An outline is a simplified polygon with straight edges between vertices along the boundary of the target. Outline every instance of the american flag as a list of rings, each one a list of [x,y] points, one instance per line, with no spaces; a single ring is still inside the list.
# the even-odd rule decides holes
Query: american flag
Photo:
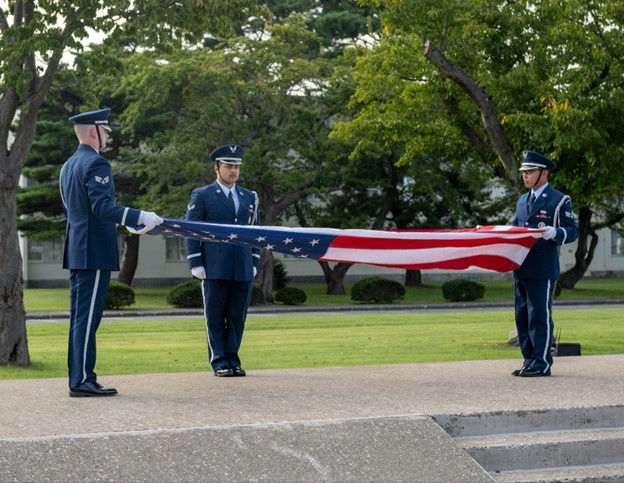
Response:
[[[540,238],[543,230],[509,226],[485,226],[465,229],[391,230],[342,229],[322,228],[295,228],[275,226],[239,225],[227,225],[166,218],[163,223],[147,233],[169,237],[182,237],[211,242],[230,243],[278,252],[298,258],[330,262],[361,263],[400,269],[430,269],[463,270],[476,268],[499,272],[507,272],[517,269],[522,263],[534,243]]]

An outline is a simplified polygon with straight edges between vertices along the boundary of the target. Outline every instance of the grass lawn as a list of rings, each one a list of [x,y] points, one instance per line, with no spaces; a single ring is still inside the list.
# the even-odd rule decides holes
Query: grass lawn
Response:
[[[69,312],[69,288],[59,288],[49,289],[24,289],[24,302],[27,313],[46,312]],[[135,294],[135,304],[127,309],[131,310],[164,309],[173,308],[166,302],[166,298],[172,287],[157,287],[153,288],[134,288]]]
[[[249,370],[272,368],[295,368],[497,359],[519,359],[519,348],[507,345],[508,333],[514,327],[512,310],[475,311],[459,310],[454,312],[422,311],[405,312],[319,313],[267,315],[250,314],[241,353],[245,368]],[[98,332],[98,360],[96,372],[101,375],[208,371],[205,330],[201,317],[176,319],[125,321],[108,318],[104,320]],[[560,309],[555,312],[556,327],[561,328],[563,342],[581,342],[583,355],[612,354],[624,353],[624,309],[600,306],[589,309]],[[66,377],[67,337],[68,327],[66,323],[28,324],[29,347],[32,363],[28,368],[0,367],[0,379]]]
[[[519,348],[507,345],[509,331],[514,329],[513,310],[477,311],[459,309],[455,312],[420,311],[305,314],[249,314],[241,355],[246,369],[318,367],[519,358]],[[98,360],[96,371],[102,375],[208,371],[205,328],[201,317],[126,321],[105,317],[98,333]],[[570,310],[555,308],[555,328],[561,328],[563,342],[581,342],[583,355],[612,354],[624,353],[624,309],[600,306],[587,310]],[[0,379],[66,377],[68,323],[27,324],[31,364],[28,368],[0,367]],[[574,290],[563,290],[560,300],[624,299],[624,283],[621,279],[587,280],[579,282]],[[69,289],[24,289],[24,299],[27,312],[68,312]],[[323,306],[358,305],[349,298],[351,284],[345,284],[347,295],[327,296],[325,284],[290,284],[305,291],[307,296],[306,306]],[[135,288],[136,302],[129,310],[171,309],[165,300],[170,288]],[[441,290],[442,281],[409,288],[402,303],[429,304],[445,302]],[[483,302],[512,301],[512,281],[483,281],[486,288]]]

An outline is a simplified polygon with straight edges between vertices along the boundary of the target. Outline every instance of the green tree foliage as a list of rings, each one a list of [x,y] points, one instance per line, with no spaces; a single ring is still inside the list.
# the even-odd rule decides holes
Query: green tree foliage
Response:
[[[335,126],[331,136],[342,140],[351,147],[349,175],[345,177],[344,199],[333,199],[325,213],[343,224],[345,218],[359,225],[377,229],[388,228],[394,229],[474,226],[495,215],[500,216],[502,200],[488,200],[487,193],[495,186],[490,183],[492,171],[479,162],[467,163],[465,159],[474,156],[460,129],[445,122],[444,106],[437,101],[437,86],[427,81],[434,71],[424,57],[414,56],[413,45],[417,38],[408,36],[394,37],[382,35],[374,49],[360,51],[352,70],[339,73],[354,84],[354,93],[349,102],[349,117]]]
[[[81,53],[90,30],[108,35],[111,45],[150,48],[164,50],[201,43],[209,32],[225,35],[246,19],[267,12],[253,0],[166,2],[154,0],[134,0],[88,1],[77,4],[70,2],[36,2],[32,0],[13,0],[0,5],[0,187],[0,243],[3,248],[0,252],[0,291],[4,294],[0,307],[0,331],[4,336],[0,344],[0,364],[27,365],[30,360],[27,344],[22,288],[23,279],[16,224],[17,212],[16,202],[19,180],[35,136],[38,112],[49,93],[65,52]],[[92,96],[85,99],[85,107],[99,107],[99,100]]]
[[[75,91],[77,83],[73,72],[66,68],[61,67],[50,89],[50,94],[39,110],[37,128],[37,135],[34,139],[22,173],[28,180],[28,185],[20,188],[17,194],[17,229],[25,236],[39,240],[50,240],[62,238],[65,231],[65,218],[63,212],[62,201],[59,195],[58,179],[61,166],[74,151],[77,143],[72,124],[68,122],[67,105],[79,105],[81,97]]]
[[[621,230],[624,211],[622,201],[624,174],[614,168],[621,156],[624,136],[619,126],[623,113],[622,59],[624,55],[623,26],[624,5],[610,0],[591,2],[501,2],[497,0],[462,1],[409,0],[384,2],[384,36],[382,43],[411,45],[411,53],[404,51],[403,63],[422,66],[413,82],[402,91],[405,97],[411,89],[429,89],[425,99],[434,118],[431,123],[419,123],[435,129],[431,138],[447,143],[446,153],[464,148],[466,161],[479,162],[510,186],[518,186],[517,157],[524,148],[540,151],[556,160],[559,167],[552,179],[555,186],[572,196],[581,231],[574,268],[562,276],[562,284],[570,287],[582,276],[592,259],[597,239],[596,230],[606,226]],[[394,96],[366,107],[384,112],[397,102]],[[406,78],[400,69],[377,70],[390,78]],[[423,104],[409,103],[419,120]],[[369,90],[364,80],[357,91],[362,98]],[[362,3],[375,7],[382,3],[372,0]]]
[[[293,13],[303,14],[306,19],[306,23],[309,29],[319,35],[322,40],[322,45],[326,48],[325,55],[339,55],[344,48],[362,41],[363,36],[379,29],[380,21],[377,10],[369,7],[363,7],[353,0],[267,0],[266,4],[273,14],[275,21],[282,23]]]
[[[134,158],[133,172],[144,179],[145,199],[157,211],[169,216],[184,216],[191,190],[214,180],[213,164],[207,160],[207,154],[217,146],[226,143],[239,143],[246,149],[240,183],[257,191],[260,199],[263,224],[276,224],[283,221],[288,207],[321,189],[327,192],[337,189],[341,182],[335,167],[342,154],[339,143],[328,139],[331,120],[345,98],[337,97],[327,83],[340,59],[321,57],[322,41],[316,34],[308,29],[302,16],[290,16],[287,23],[268,26],[266,39],[258,40],[254,36],[240,37],[222,43],[214,50],[208,48],[176,52],[170,55],[147,53],[135,54],[123,60],[125,79],[114,94],[125,98],[128,106],[122,117],[123,129],[135,136],[146,119],[152,122],[152,135],[143,135],[140,146],[126,156]],[[267,300],[271,297],[272,279],[271,257],[264,256],[260,275]]]

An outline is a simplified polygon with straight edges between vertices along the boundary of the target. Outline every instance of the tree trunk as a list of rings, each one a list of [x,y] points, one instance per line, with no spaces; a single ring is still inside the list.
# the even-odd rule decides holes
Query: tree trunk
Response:
[[[272,295],[273,285],[273,273],[274,265],[272,252],[267,250],[262,250],[261,255],[258,273],[256,279],[260,281],[260,285],[262,290],[264,303],[269,304],[273,304],[274,302]]]
[[[589,208],[584,207],[579,210],[578,224],[579,230],[579,237],[575,254],[575,265],[569,270],[561,275],[559,282],[562,288],[567,289],[573,289],[575,285],[584,275],[588,269],[593,259],[596,247],[598,243],[598,237],[594,229],[591,224],[592,212]]]
[[[405,286],[418,286],[422,285],[422,272],[419,270],[406,270],[405,275]]]
[[[124,242],[126,247],[124,259],[121,269],[117,277],[117,281],[131,286],[137,269],[139,257],[140,235],[137,235],[128,233],[124,238]]]
[[[344,295],[346,292],[344,286],[344,278],[347,272],[353,264],[339,262],[332,269],[328,262],[319,262],[323,271],[327,288],[326,295]]]
[[[506,178],[516,189],[520,188],[517,174],[518,170],[518,163],[513,150],[504,132],[492,100],[492,96],[471,78],[465,71],[448,60],[443,53],[431,41],[425,41],[424,56],[438,69],[442,76],[449,79],[472,99],[481,116],[481,123],[490,141],[504,168]],[[469,141],[475,141],[469,135]],[[475,148],[479,150],[478,144]]]
[[[17,110],[20,105],[17,94],[14,89],[8,88],[0,97],[0,173],[0,353],[0,365],[28,366],[30,362],[26,332],[26,315],[23,300],[23,280],[22,261],[17,230],[17,204],[16,197],[20,176],[35,135],[37,112],[43,99],[38,91],[36,96],[30,99],[30,103],[22,103],[23,110],[17,117]],[[10,127],[15,119],[19,119],[13,142],[9,150],[7,140]],[[42,91],[46,91],[50,86],[41,86]]]
[[[22,260],[16,227],[16,200],[17,180],[5,175],[7,173],[0,170],[0,244],[1,248],[0,253],[0,365],[28,366],[30,362],[26,331],[26,315],[23,300],[23,283]]]
[[[493,147],[504,167],[507,178],[516,189],[520,189],[517,179],[517,161],[501,125],[490,95],[465,72],[448,60],[436,46],[427,40],[424,51],[426,58],[435,65],[442,75],[452,81],[470,97],[481,114],[482,125]],[[573,268],[561,275],[559,283],[564,288],[573,288],[586,272],[593,258],[598,239],[594,229],[591,225],[592,211],[588,208],[581,208],[579,215],[579,230],[580,234],[577,249],[575,253],[576,262]],[[467,138],[472,141],[472,135]]]

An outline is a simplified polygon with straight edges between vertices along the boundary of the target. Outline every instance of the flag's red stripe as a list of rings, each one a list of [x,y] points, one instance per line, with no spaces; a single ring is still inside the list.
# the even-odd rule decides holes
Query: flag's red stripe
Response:
[[[336,248],[343,248],[358,249],[362,248],[373,249],[398,249],[402,250],[440,248],[449,247],[471,247],[484,246],[498,244],[506,244],[517,245],[529,248],[535,243],[536,239],[532,236],[519,237],[519,238],[512,237],[492,236],[481,238],[471,238],[437,239],[433,237],[426,239],[394,238],[379,238],[369,237],[339,236],[331,242],[330,246]]]
[[[377,266],[414,270],[440,269],[453,270],[465,270],[471,268],[480,268],[500,272],[508,272],[519,268],[519,265],[511,260],[503,257],[484,255],[467,257],[444,261],[439,259],[432,263],[402,264],[398,265],[394,264],[374,263]],[[343,262],[342,260],[327,259],[323,257],[319,261],[336,262]],[[363,261],[359,263],[367,263]],[[344,262],[347,263],[354,263],[352,262]]]

